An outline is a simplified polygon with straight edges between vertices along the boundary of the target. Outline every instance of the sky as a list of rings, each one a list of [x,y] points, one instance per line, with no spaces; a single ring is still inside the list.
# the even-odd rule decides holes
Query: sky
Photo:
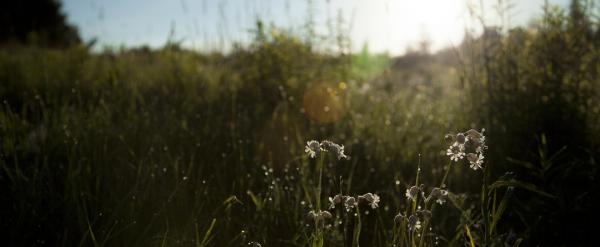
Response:
[[[251,31],[259,17],[265,24],[272,24],[280,28],[301,32],[307,21],[312,15],[318,34],[331,34],[331,24],[336,25],[339,16],[343,19],[345,29],[352,42],[352,51],[359,51],[366,42],[371,52],[387,52],[393,55],[403,54],[408,47],[413,47],[424,39],[429,40],[433,51],[449,46],[459,44],[462,39],[465,29],[478,26],[470,16],[467,6],[471,6],[480,11],[479,0],[63,0],[63,11],[67,16],[68,21],[78,27],[80,33],[84,40],[97,39],[97,47],[112,46],[130,46],[148,45],[152,47],[161,47],[171,37],[186,47],[201,50],[227,50],[233,42],[247,43],[251,38]],[[509,2],[512,6],[507,13],[509,26],[525,25],[532,19],[541,15],[544,0],[514,0]],[[499,0],[483,0],[483,11],[487,24],[498,23],[498,15],[495,9]],[[549,3],[565,7],[568,6],[568,0],[548,0]]]

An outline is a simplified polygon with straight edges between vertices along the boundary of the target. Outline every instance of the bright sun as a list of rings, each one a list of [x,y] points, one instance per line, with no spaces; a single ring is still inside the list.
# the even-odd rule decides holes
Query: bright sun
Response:
[[[352,35],[355,41],[355,45],[360,46],[364,41],[368,41],[370,48],[375,51],[382,51],[386,50],[393,54],[403,53],[408,45],[413,45],[424,39],[430,40],[432,49],[436,50],[449,45],[456,44],[462,39],[468,14],[466,10],[466,4],[464,0],[421,0],[417,1],[399,0],[395,1],[389,0],[375,0],[367,1],[355,0],[342,8],[353,12],[353,26]]]

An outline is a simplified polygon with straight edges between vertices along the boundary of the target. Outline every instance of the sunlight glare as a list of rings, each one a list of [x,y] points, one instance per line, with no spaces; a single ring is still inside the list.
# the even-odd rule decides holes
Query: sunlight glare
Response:
[[[354,26],[353,35],[357,41],[356,46],[362,46],[365,41],[369,41],[369,48],[375,51],[388,51],[393,54],[404,53],[406,44],[414,46],[424,39],[431,42],[431,49],[435,51],[448,45],[457,44],[462,39],[468,14],[464,0],[443,0],[401,1],[375,0],[373,1],[355,1],[353,25]]]

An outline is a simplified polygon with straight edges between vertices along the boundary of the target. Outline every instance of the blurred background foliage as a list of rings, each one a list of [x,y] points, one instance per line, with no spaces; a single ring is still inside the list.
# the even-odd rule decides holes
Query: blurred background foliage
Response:
[[[108,48],[100,52],[91,52],[92,43],[82,44],[74,28],[66,24],[56,1],[10,1],[3,6],[0,42],[0,185],[1,225],[8,246],[50,245],[237,246],[256,240],[267,246],[304,246],[309,233],[306,217],[311,205],[307,187],[315,186],[313,165],[303,154],[305,142],[311,139],[329,139],[345,145],[350,161],[328,162],[325,196],[337,193],[342,175],[344,191],[356,193],[377,192],[382,198],[381,209],[373,215],[374,220],[364,222],[361,241],[364,246],[385,246],[390,240],[393,216],[406,205],[404,190],[413,183],[417,162],[421,163],[423,180],[435,185],[447,161],[443,136],[448,132],[485,127],[489,146],[487,161],[494,178],[507,177],[530,185],[531,190],[516,189],[499,227],[498,245],[512,245],[520,237],[525,245],[585,245],[596,241],[591,223],[598,219],[599,198],[598,165],[600,124],[600,32],[598,19],[588,2],[573,0],[568,10],[547,5],[542,16],[527,27],[486,27],[482,35],[467,35],[461,45],[431,54],[425,45],[398,57],[369,52],[367,45],[360,53],[350,54],[344,37],[315,35],[307,38],[257,21],[250,45],[236,45],[230,53],[204,53],[185,49],[172,39],[162,48]],[[477,201],[481,177],[464,166],[453,170],[449,184],[453,192]],[[449,208],[433,229],[449,241],[458,233],[454,227],[462,218]],[[340,235],[330,234],[326,246],[341,246]],[[334,44],[323,50],[315,44]]]

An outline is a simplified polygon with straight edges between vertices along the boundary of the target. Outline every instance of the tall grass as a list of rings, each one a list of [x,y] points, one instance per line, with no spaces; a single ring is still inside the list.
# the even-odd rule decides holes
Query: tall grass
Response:
[[[593,199],[598,192],[597,174],[598,68],[598,23],[588,6],[575,4],[567,11],[548,7],[542,19],[530,27],[501,30],[466,39],[462,46],[434,54],[415,53],[396,59],[370,53],[346,54],[346,42],[339,42],[340,49],[324,50],[314,45],[315,41],[258,23],[253,42],[247,46],[238,46],[229,54],[192,52],[171,43],[161,49],[123,49],[92,53],[83,47],[55,50],[32,47],[0,48],[0,184],[1,226],[9,246],[47,245],[142,246],[259,246],[366,246],[522,245],[550,244],[575,245],[593,242],[591,229],[581,227],[597,205]],[[468,160],[450,164],[443,137],[450,131],[484,127],[488,145],[483,170],[471,171]],[[348,160],[326,155],[311,160],[304,152],[307,139],[328,140],[345,145]],[[356,217],[341,206],[328,209],[328,198],[339,194],[356,198]],[[447,202],[439,206],[431,196],[434,187],[449,191]],[[333,217],[317,222],[311,210],[328,211]],[[422,193],[410,200],[405,196],[412,186]],[[376,208],[372,208],[366,193],[380,197]],[[416,218],[422,227],[415,231]],[[564,224],[573,225],[564,233]]]

